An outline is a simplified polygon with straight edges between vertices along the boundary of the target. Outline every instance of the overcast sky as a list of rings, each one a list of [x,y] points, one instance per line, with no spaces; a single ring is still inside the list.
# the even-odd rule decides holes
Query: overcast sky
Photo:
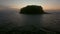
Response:
[[[40,5],[45,9],[60,9],[60,0],[0,0],[0,8],[3,7],[7,7],[14,8],[18,8],[18,9],[27,5]]]

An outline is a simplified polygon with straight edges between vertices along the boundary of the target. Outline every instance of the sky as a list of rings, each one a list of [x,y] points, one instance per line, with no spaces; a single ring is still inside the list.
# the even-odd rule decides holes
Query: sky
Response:
[[[37,5],[42,6],[44,10],[60,10],[60,0],[0,0],[0,9],[7,8],[15,8],[19,9],[28,5]]]

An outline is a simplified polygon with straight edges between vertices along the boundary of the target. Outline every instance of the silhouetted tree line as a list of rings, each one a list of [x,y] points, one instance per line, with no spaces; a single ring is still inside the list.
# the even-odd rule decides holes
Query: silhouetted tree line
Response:
[[[28,5],[28,6],[21,8],[20,13],[25,14],[44,14],[45,13],[42,7],[41,6],[33,5]]]

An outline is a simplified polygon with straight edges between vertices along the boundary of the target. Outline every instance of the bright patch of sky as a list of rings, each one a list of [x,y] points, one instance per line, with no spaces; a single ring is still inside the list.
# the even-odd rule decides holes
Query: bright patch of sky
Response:
[[[28,5],[40,5],[44,7],[46,9],[55,9],[57,6],[58,8],[57,9],[60,9],[60,0],[0,0],[0,5],[12,7],[14,8],[15,6],[17,8],[22,7]],[[46,7],[47,7],[48,8],[46,8]]]

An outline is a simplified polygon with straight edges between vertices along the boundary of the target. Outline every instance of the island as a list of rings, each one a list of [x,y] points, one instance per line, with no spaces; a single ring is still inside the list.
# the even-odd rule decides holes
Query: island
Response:
[[[21,8],[20,12],[18,13],[23,14],[46,14],[46,11],[45,13],[42,7],[43,6],[32,5],[28,5],[28,6]]]

